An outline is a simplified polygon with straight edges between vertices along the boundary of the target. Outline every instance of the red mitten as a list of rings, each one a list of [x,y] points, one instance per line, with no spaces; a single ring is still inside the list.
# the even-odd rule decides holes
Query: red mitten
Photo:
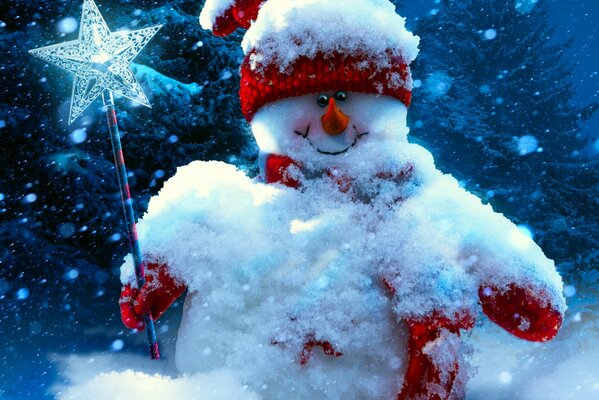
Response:
[[[459,370],[459,363],[455,362],[450,371],[443,371],[449,379],[441,380],[442,371],[424,351],[426,345],[438,339],[444,329],[459,336],[461,329],[471,329],[474,325],[474,318],[468,313],[455,314],[453,319],[436,312],[429,316],[419,319],[411,319],[407,321],[409,331],[408,352],[408,363],[403,385],[401,392],[397,395],[397,400],[409,400],[419,398],[433,400],[444,400],[450,397],[454,390],[454,386]],[[429,393],[428,384],[440,385],[447,396],[442,397],[437,393]]]
[[[141,330],[145,329],[143,321],[143,315],[149,313],[154,321],[158,319],[177,298],[183,293],[186,288],[184,284],[176,281],[170,273],[166,264],[148,263],[146,266],[146,282],[140,291],[136,288],[132,288],[130,284],[125,285],[122,289],[119,302],[122,320],[127,328]]]
[[[510,333],[520,338],[531,341],[542,342],[552,339],[557,333],[563,321],[563,316],[561,312],[543,299],[548,297],[544,291],[536,293],[529,287],[518,286],[514,282],[503,290],[491,285],[484,285],[479,288],[479,297],[484,313],[494,322]]]

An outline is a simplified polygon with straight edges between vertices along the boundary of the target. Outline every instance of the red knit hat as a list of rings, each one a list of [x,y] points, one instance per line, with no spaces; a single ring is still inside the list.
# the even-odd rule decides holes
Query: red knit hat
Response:
[[[334,20],[342,6],[330,7],[331,1],[316,0],[296,2],[285,0],[208,0],[200,18],[203,27],[210,29],[217,35],[224,36],[233,32],[237,27],[250,28],[243,43],[246,55],[241,66],[240,100],[244,116],[249,122],[262,106],[276,100],[308,94],[341,90],[385,95],[397,98],[409,107],[412,83],[409,64],[417,54],[418,38],[405,30],[402,18],[384,3],[381,11],[381,0],[346,0],[379,12],[394,15],[381,17],[385,21],[390,18],[398,19],[381,27],[376,21],[366,24],[364,14],[356,26],[339,26],[338,38],[328,36],[324,38],[330,45],[323,48],[306,46],[307,42],[314,40],[321,26],[313,17],[320,11],[334,13],[328,16]],[[271,28],[276,24],[298,31],[290,36]],[[301,13],[305,3],[312,14],[302,26]],[[391,31],[384,40],[375,41],[357,35],[370,35],[377,38],[387,31]],[[351,47],[342,45],[352,41],[358,43]],[[356,12],[356,4],[350,4],[351,12]],[[357,18],[346,18],[351,24]],[[277,46],[283,49],[277,53]],[[282,8],[287,14],[281,12]]]

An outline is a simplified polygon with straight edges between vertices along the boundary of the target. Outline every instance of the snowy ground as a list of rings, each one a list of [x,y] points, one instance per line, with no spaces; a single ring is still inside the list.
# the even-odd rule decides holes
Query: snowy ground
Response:
[[[512,399],[536,400],[594,399],[599,398],[599,342],[599,323],[595,316],[579,313],[576,306],[571,305],[564,327],[556,339],[546,344],[535,344],[518,340],[488,322],[478,325],[467,338],[476,349],[471,362],[478,367],[478,372],[468,385],[467,400],[489,400]],[[225,371],[187,376],[179,376],[175,370],[170,355],[174,354],[174,345],[163,346],[162,352],[167,356],[160,362],[153,362],[142,356],[129,353],[115,353],[79,354],[66,357],[60,356],[55,359],[69,384],[54,385],[50,390],[58,400],[108,400],[146,398],[171,400],[176,399],[253,400],[262,398],[259,393],[252,393]]]
[[[599,399],[599,365],[596,361],[599,357],[599,330],[596,316],[588,316],[588,320],[576,313],[569,313],[565,317],[569,319],[554,341],[544,344],[529,343],[515,339],[508,334],[489,323],[475,330],[471,338],[472,343],[480,350],[473,357],[472,363],[479,366],[478,375],[468,383],[468,399],[473,400],[483,399],[488,400],[511,399],[542,400],[589,399]]]

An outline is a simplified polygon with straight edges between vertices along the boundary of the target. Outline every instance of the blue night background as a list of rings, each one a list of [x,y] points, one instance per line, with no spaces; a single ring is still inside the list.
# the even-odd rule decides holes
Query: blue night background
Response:
[[[595,0],[395,0],[398,13],[406,17],[409,29],[421,37],[420,53],[412,68],[416,86],[408,116],[411,139],[433,152],[438,168],[455,176],[469,190],[529,232],[562,274],[569,308],[558,338],[542,346],[524,345],[484,325],[496,339],[498,365],[482,366],[468,393],[468,399],[517,399],[525,386],[552,376],[560,390],[558,398],[548,387],[545,398],[599,399],[599,370],[595,356],[599,355],[599,112],[599,3]],[[120,291],[119,268],[129,251],[115,169],[100,100],[71,125],[67,124],[73,76],[28,54],[28,50],[77,38],[82,1],[10,0],[0,5],[0,341],[0,399],[54,399],[64,388],[97,372],[138,367],[148,372],[174,373],[173,356],[182,303],[178,302],[156,325],[164,359],[153,363],[146,359],[145,335],[130,332],[121,322],[117,303]],[[98,0],[98,6],[112,30],[165,25],[131,65],[154,108],[139,107],[124,99],[117,99],[117,110],[136,214],[143,215],[150,199],[176,170],[194,160],[220,160],[240,166],[251,175],[256,173],[257,146],[241,113],[238,96],[241,32],[219,39],[198,25],[203,0]]]

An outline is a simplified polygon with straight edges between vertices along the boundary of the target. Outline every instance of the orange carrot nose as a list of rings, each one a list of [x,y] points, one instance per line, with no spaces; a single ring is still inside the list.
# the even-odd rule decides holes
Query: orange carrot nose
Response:
[[[329,103],[327,109],[325,113],[321,118],[322,126],[326,133],[333,135],[337,135],[345,131],[349,123],[350,117],[344,114],[341,110],[336,104],[334,98],[330,98]]]

